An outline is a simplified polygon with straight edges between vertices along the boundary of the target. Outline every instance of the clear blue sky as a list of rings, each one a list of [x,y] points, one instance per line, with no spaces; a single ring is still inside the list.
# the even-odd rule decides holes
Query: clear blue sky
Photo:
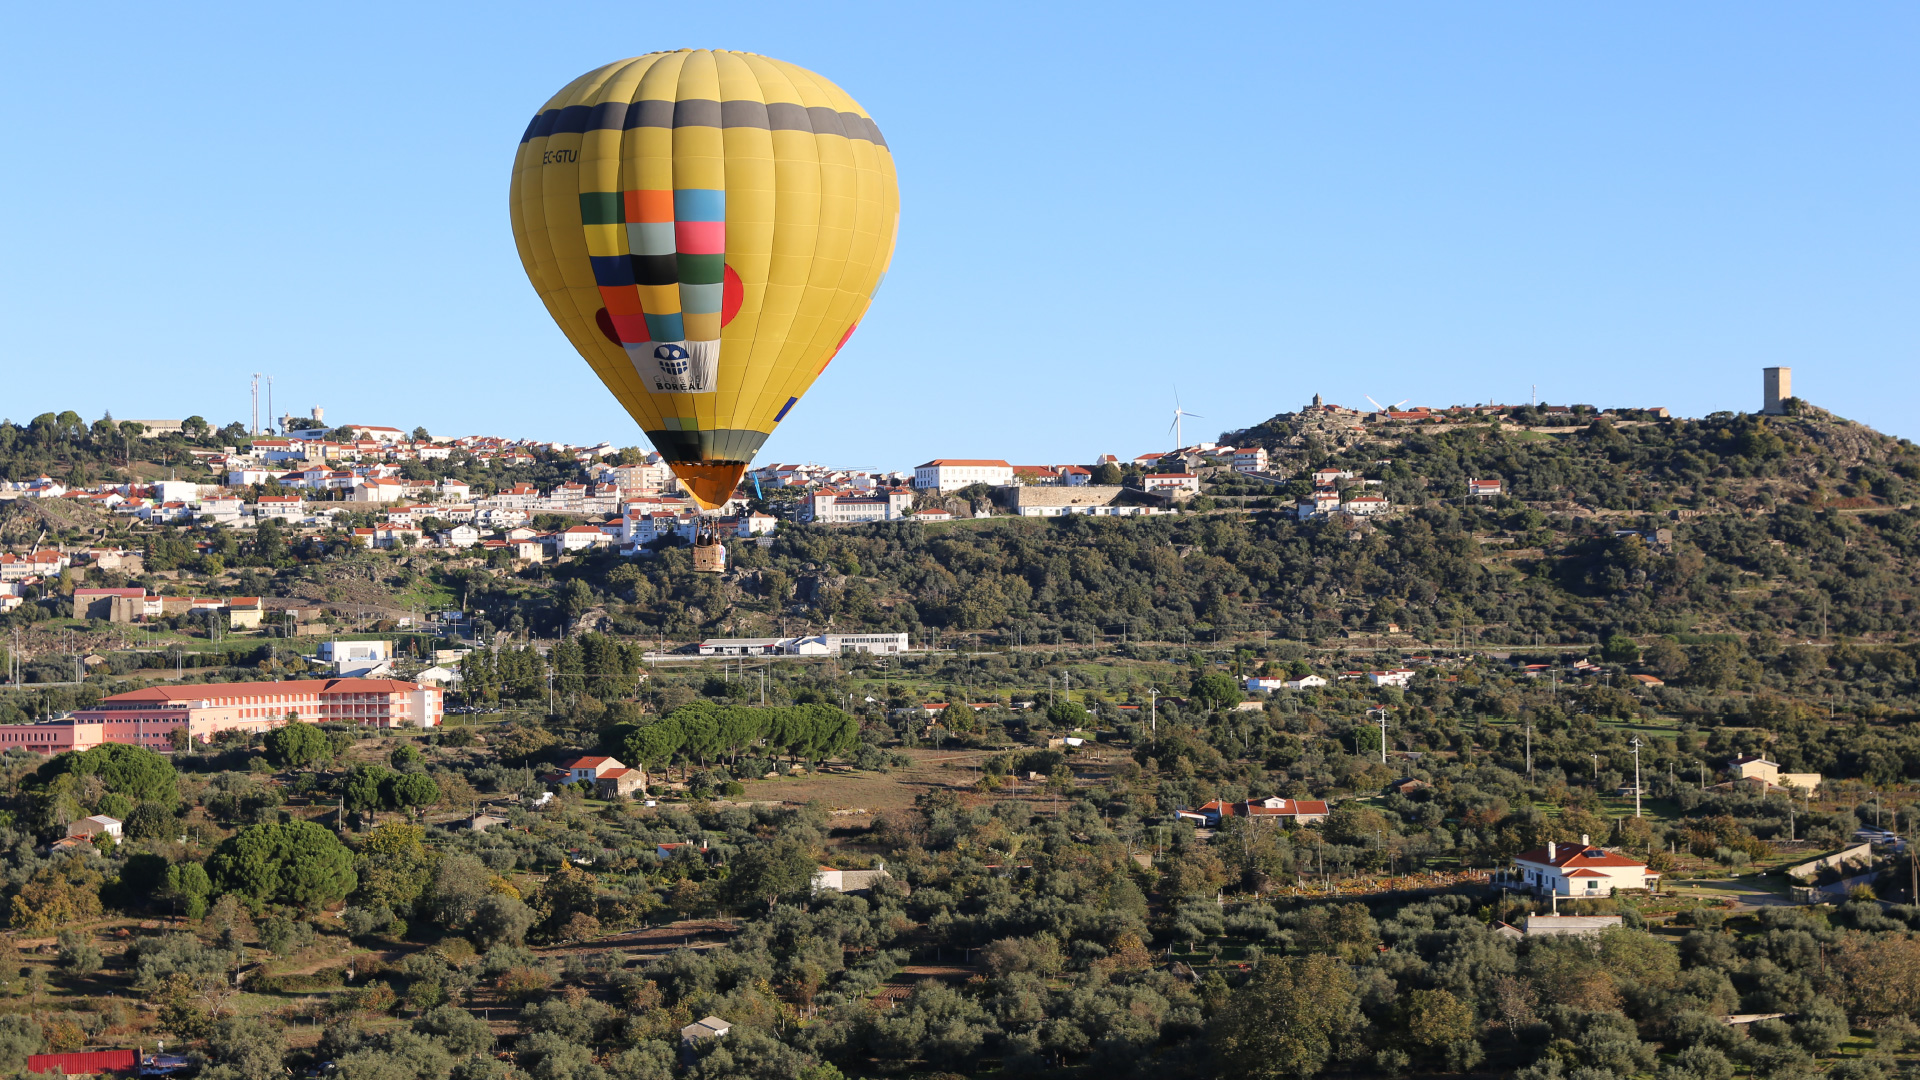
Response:
[[[1761,366],[1792,365],[1801,397],[1902,436],[1920,436],[1920,8],[1907,4],[722,4],[14,5],[0,46],[10,149],[0,173],[0,415],[244,418],[249,372],[274,373],[279,407],[326,406],[328,419],[627,445],[642,437],[550,322],[517,263],[505,207],[509,165],[527,118],[566,81],[601,62],[688,45],[758,51],[820,71],[866,105],[894,148],[902,188],[903,230],[888,283],[858,335],[763,450],[760,459],[903,467],[934,456],[989,456],[1036,464],[1163,449],[1176,386],[1200,436],[1253,423],[1311,397],[1446,404],[1496,399],[1667,406],[1684,415],[1758,407]]]

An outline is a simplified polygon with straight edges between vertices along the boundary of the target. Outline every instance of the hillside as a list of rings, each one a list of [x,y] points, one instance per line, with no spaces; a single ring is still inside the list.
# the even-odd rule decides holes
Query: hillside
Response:
[[[1779,870],[1849,846],[1858,830],[1916,819],[1920,750],[1913,447],[1804,408],[1794,417],[1665,421],[1625,415],[1562,425],[1335,425],[1284,415],[1234,438],[1270,447],[1282,476],[1259,481],[1205,465],[1209,490],[1178,515],[783,528],[769,546],[739,544],[728,575],[692,575],[684,547],[525,564],[460,552],[363,550],[339,534],[111,529],[145,552],[145,570],[89,574],[92,581],[406,609],[458,604],[477,615],[447,725],[432,732],[293,725],[165,755],[115,745],[46,762],[16,748],[0,756],[0,914],[23,948],[0,978],[0,1067],[17,1073],[27,1053],[155,1042],[192,1051],[211,1080],[326,1074],[346,1080],[844,1080],[848,1078],[1518,1075],[1528,1080],[1808,1076],[1819,1059],[1844,1080],[1913,1074],[1920,922],[1904,862],[1883,851],[1811,904]],[[71,620],[56,587],[6,616],[34,681],[0,690],[0,719],[25,720],[158,679],[260,681],[307,670],[292,642],[167,618],[135,629]],[[1660,886],[1593,889],[1558,910],[1621,922],[1590,940],[1522,934],[1546,906],[1498,875],[1526,852],[1591,840]],[[648,655],[708,636],[831,630],[906,629],[918,650],[905,656],[709,658]],[[1397,509],[1367,520],[1296,518],[1301,474],[1330,464],[1379,480]],[[645,771],[630,798],[554,773],[585,754]],[[1195,820],[1195,808],[1246,798],[1291,800],[1294,818]],[[1821,776],[1815,791],[1768,787],[1735,773],[1736,754]],[[123,838],[49,850],[86,813],[124,820]],[[76,541],[91,524],[15,508],[13,525]],[[82,685],[51,683],[80,648],[103,657]],[[421,668],[433,640],[374,624]],[[680,1031],[709,1016],[732,1026],[726,1037],[681,1042]],[[1506,493],[1469,499],[1464,480],[1492,476]],[[1301,687],[1247,692],[1249,676]]]

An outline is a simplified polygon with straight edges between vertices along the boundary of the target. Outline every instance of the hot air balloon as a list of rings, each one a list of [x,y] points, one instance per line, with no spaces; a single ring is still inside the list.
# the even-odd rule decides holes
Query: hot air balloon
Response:
[[[521,139],[510,190],[512,229],[526,272],[555,321],[656,447],[701,510],[710,512],[729,500],[757,449],[853,335],[889,267],[898,226],[898,193],[890,150],[872,118],[838,86],[803,68],[756,54],[682,49],[617,61],[578,77],[540,108]]]

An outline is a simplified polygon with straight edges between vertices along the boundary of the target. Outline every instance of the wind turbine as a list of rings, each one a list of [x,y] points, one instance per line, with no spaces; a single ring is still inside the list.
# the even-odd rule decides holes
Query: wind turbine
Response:
[[[1411,399],[1406,399],[1392,406],[1384,406],[1368,395],[1363,395],[1375,407],[1376,411],[1383,413],[1399,409],[1402,406],[1406,405]]]
[[[1199,414],[1195,414],[1183,409],[1176,390],[1176,408],[1174,412],[1174,419],[1168,430],[1176,434],[1176,452],[1186,448],[1184,443],[1182,422],[1185,417],[1204,418]]]

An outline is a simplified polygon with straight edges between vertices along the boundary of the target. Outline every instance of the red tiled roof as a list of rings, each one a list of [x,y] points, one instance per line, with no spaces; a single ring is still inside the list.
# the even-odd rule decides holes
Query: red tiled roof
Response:
[[[589,756],[579,758],[562,766],[569,769],[594,768],[603,763],[614,759],[604,756]]]
[[[944,466],[966,467],[970,466],[983,467],[995,467],[1012,468],[1005,460],[983,459],[935,459],[916,467],[921,468]]]
[[[386,679],[340,678],[232,683],[191,684],[174,686],[153,686],[108,697],[103,701],[114,703],[162,702],[194,700],[211,697],[249,697],[290,693],[334,694],[339,693],[392,693],[413,692],[422,688],[416,683]]]

